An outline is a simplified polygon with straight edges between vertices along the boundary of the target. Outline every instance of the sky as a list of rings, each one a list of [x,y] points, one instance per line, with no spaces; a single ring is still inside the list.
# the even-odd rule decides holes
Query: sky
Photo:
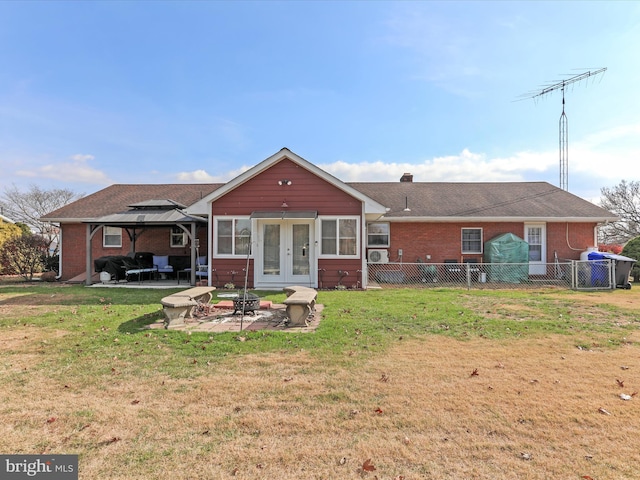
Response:
[[[479,181],[545,181],[560,187],[559,134],[562,94],[559,89],[533,99],[545,86],[605,67],[607,71],[565,87],[565,111],[568,121],[568,191],[597,203],[602,188],[640,179],[640,2],[394,1],[143,1],[93,1],[0,1],[0,190],[13,186],[26,191],[32,184],[44,189],[63,188],[88,195],[111,184],[226,182],[285,147],[344,181],[398,181],[404,172],[412,173],[416,182]]]

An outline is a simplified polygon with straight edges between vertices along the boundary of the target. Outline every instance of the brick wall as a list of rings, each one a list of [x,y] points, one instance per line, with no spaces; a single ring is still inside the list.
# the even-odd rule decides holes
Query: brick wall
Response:
[[[461,228],[483,228],[483,243],[503,233],[512,233],[523,239],[525,226],[524,222],[458,223],[407,223],[391,223],[391,230],[389,254],[392,262],[399,261],[398,250],[403,249],[402,261],[413,263],[419,258],[424,261],[426,255],[431,255],[430,263],[443,263],[445,259],[456,259],[461,261],[465,258],[482,258],[482,254],[461,254]],[[547,247],[547,262],[553,262],[555,250],[559,259],[579,259],[580,253],[594,244],[594,223],[569,223],[546,223]]]
[[[62,253],[63,263],[61,279],[68,280],[86,272],[86,224],[62,224]],[[151,228],[143,231],[137,230],[138,236],[136,243],[136,252],[151,252],[157,255],[190,255],[190,246],[175,248],[170,247],[170,228]],[[122,231],[122,246],[117,248],[103,247],[103,241],[102,228],[94,234],[91,244],[92,248],[92,259],[107,256],[127,255],[132,249],[131,242],[125,230]],[[200,255],[207,255],[207,243],[206,228],[200,228],[197,235],[200,240]]]

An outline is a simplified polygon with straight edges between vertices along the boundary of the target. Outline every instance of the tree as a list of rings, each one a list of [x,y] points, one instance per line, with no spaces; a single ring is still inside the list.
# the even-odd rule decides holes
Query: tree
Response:
[[[18,237],[22,235],[22,231],[19,225],[13,223],[5,222],[0,219],[0,250],[4,243],[12,238]],[[0,262],[0,274],[4,273],[3,272],[3,266]]]
[[[19,236],[23,233],[19,225],[2,221],[0,219],[0,248],[3,243],[9,239],[14,237]]]
[[[48,249],[48,240],[41,236],[36,234],[27,234],[11,238],[5,242],[0,249],[0,263],[4,272],[10,274],[19,274],[27,281],[31,281],[35,273],[42,272],[44,265],[43,260]]]
[[[627,242],[622,251],[622,255],[640,261],[640,236],[639,236]],[[640,282],[640,264],[636,263],[631,270],[631,275],[633,278],[634,282]]]
[[[601,188],[601,196],[600,205],[620,217],[620,220],[606,225],[600,229],[600,234],[602,242],[607,244],[614,243],[624,243],[630,239],[640,235],[640,182],[636,181],[627,182],[623,179],[620,184],[614,187],[609,188],[605,187]]]
[[[0,197],[0,206],[6,214],[14,220],[26,224],[32,232],[39,234],[47,243],[46,255],[48,264],[51,258],[57,256],[59,252],[59,226],[41,221],[41,217],[58,209],[84,196],[67,189],[57,189],[45,190],[35,185],[31,185],[27,191],[23,192],[13,185],[4,189],[4,193]]]

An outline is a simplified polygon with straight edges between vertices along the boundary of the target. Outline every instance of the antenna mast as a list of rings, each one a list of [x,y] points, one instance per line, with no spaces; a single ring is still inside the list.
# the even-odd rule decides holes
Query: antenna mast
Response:
[[[568,121],[565,112],[565,89],[567,86],[604,72],[608,69],[606,67],[593,71],[590,70],[547,86],[541,90],[522,95],[525,98],[530,98],[535,99],[551,93],[557,90],[561,90],[562,94],[562,111],[559,122],[559,146],[560,168],[559,183],[561,189],[568,191]]]

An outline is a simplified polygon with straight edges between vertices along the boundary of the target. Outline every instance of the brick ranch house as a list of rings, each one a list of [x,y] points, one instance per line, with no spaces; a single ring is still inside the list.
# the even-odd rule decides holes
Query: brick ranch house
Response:
[[[414,182],[411,174],[404,174],[398,182],[343,182],[287,149],[283,149],[225,184],[112,185],[46,215],[42,220],[59,224],[61,232],[60,279],[65,281],[76,279],[90,284],[96,275],[92,263],[99,257],[145,252],[168,256],[175,269],[187,274],[184,279],[195,285],[199,262],[204,264],[209,284],[221,286],[229,282],[242,285],[246,274],[249,287],[266,289],[298,284],[322,288],[333,288],[341,282],[348,287],[367,287],[367,260],[375,256],[383,261],[441,263],[448,259],[482,261],[484,242],[504,233],[511,233],[528,242],[530,250],[530,275],[545,274],[546,264],[556,259],[579,259],[581,252],[596,244],[598,225],[618,219],[613,214],[585,200],[545,182],[455,183]]]

